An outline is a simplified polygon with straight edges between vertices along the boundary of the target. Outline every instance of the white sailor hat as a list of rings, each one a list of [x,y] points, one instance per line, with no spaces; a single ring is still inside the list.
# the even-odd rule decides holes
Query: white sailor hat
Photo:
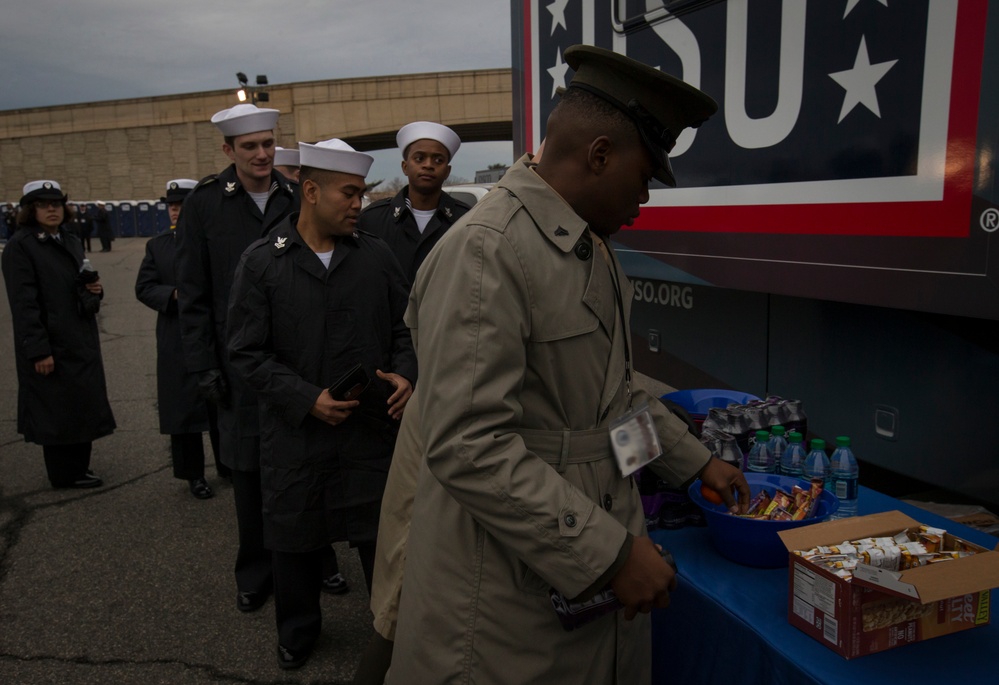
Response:
[[[20,206],[25,206],[27,203],[42,199],[59,200],[65,202],[68,196],[62,192],[61,187],[58,182],[51,180],[37,180],[29,182],[23,186],[23,195],[19,202]]]
[[[299,154],[301,166],[339,172],[361,176],[366,176],[374,160],[372,156],[356,151],[350,145],[339,139],[335,138],[313,144],[299,142]]]
[[[275,147],[275,153],[273,163],[276,166],[283,166],[296,167],[300,166],[300,154],[298,149],[288,149],[281,147]]]
[[[218,112],[212,116],[211,121],[225,137],[233,137],[261,131],[269,131],[275,128],[279,114],[279,110],[259,108],[252,104],[240,104]]]
[[[407,124],[398,131],[396,139],[398,145],[404,156],[409,145],[418,140],[429,139],[441,143],[448,151],[452,159],[457,152],[461,144],[460,138],[452,129],[437,123],[425,121],[418,121]]]
[[[182,202],[186,196],[197,184],[197,180],[181,178],[182,179],[173,179],[166,184],[166,192],[165,196],[161,198],[161,202],[169,203]]]

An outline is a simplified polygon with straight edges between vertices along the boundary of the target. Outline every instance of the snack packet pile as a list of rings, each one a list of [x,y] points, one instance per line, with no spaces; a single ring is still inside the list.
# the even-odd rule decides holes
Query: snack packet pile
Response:
[[[790,493],[778,488],[772,495],[764,488],[750,501],[747,513],[739,516],[766,520],[793,521],[802,520],[813,516],[820,496],[823,489],[823,482],[821,478],[813,478],[809,490],[795,485]]]
[[[846,542],[832,546],[821,546],[805,551],[793,552],[817,565],[826,567],[839,577],[848,580],[852,579],[854,569],[860,563],[893,571],[897,571],[960,558],[974,554],[977,550],[959,540],[954,540],[955,549],[948,550],[944,549],[946,530],[923,525],[914,530],[906,529],[891,537],[868,538]]]

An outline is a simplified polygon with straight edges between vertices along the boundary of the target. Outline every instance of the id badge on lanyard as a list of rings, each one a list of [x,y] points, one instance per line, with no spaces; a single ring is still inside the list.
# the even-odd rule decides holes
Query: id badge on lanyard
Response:
[[[614,420],[610,428],[611,445],[619,468],[623,476],[627,477],[662,454],[662,450],[655,424],[648,403],[644,402],[624,415]]]

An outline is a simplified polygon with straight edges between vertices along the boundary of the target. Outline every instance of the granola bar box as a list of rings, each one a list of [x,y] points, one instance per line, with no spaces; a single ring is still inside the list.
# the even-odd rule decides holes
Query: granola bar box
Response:
[[[789,552],[788,621],[793,625],[848,660],[853,658],[988,624],[990,620],[990,588],[999,587],[999,551],[985,549],[942,530],[924,525],[898,511],[894,511],[830,521],[778,533]]]

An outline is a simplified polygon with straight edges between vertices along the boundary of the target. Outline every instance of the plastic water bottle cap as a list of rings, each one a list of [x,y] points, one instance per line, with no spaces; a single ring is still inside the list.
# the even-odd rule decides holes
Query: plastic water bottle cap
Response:
[[[836,445],[843,447],[849,447],[851,443],[850,438],[846,436],[838,436],[836,439]]]

